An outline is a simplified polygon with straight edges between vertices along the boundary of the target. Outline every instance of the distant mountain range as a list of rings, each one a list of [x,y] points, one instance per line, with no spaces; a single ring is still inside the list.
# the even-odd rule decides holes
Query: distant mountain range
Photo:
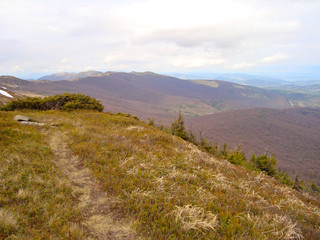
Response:
[[[188,81],[168,76],[156,74],[151,72],[137,73],[110,72],[102,73],[94,71],[73,74],[67,74],[61,73],[43,77],[41,81],[27,81],[11,77],[12,83],[8,82],[10,77],[0,77],[0,86],[6,87],[17,95],[47,95],[68,92],[77,92],[87,94],[98,99],[104,104],[107,111],[115,112],[119,111],[126,112],[138,115],[145,119],[148,118],[155,118],[164,123],[170,122],[175,115],[180,111],[185,115],[192,116],[209,114],[228,110],[257,107],[282,108],[289,108],[290,104],[287,98],[280,94],[271,90],[266,90],[254,87],[241,85],[223,81]],[[59,80],[64,78],[68,78],[68,80]],[[89,77],[78,77],[90,75]],[[50,81],[47,79],[55,79]]]
[[[193,78],[194,79],[217,79],[225,81],[232,82],[244,85],[249,85],[257,87],[276,86],[280,86],[288,84],[291,84],[288,81],[278,78],[268,76],[258,75],[235,73],[218,74],[210,73],[206,74],[202,73],[200,74],[191,74],[185,75],[177,74],[174,76],[181,77],[187,79]]]
[[[288,75],[281,73],[277,74],[279,77],[275,77],[266,75],[247,74],[243,73],[205,73],[201,72],[202,73],[193,73],[183,74],[175,73],[169,74],[178,78],[189,79],[217,79],[236,83],[245,85],[249,85],[257,87],[271,87],[294,86],[302,86],[316,84],[320,84],[320,74],[315,74],[311,76],[307,74],[308,75],[302,74],[292,74]]]

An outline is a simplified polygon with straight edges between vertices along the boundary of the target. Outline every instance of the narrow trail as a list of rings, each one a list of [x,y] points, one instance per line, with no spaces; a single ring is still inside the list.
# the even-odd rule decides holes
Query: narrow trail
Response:
[[[75,196],[77,196],[79,200],[79,208],[84,212],[85,218],[84,225],[89,231],[93,239],[103,240],[107,239],[114,240],[133,240],[140,239],[132,227],[132,224],[123,220],[118,212],[112,208],[112,204],[115,200],[107,196],[107,193],[103,191],[99,184],[92,176],[88,168],[82,166],[78,158],[74,156],[67,146],[67,137],[64,132],[56,131],[50,137],[50,146],[55,155],[55,163],[62,171],[70,179]]]

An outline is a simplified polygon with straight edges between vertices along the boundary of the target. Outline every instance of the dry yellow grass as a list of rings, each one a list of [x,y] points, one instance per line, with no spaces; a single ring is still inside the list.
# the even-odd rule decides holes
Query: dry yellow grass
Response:
[[[5,230],[9,231],[13,229],[17,228],[18,224],[17,225],[18,219],[17,221],[18,217],[13,211],[2,208],[0,208],[0,230]]]
[[[215,229],[218,224],[217,215],[213,214],[214,213],[204,211],[204,209],[200,207],[188,205],[187,205],[180,207],[181,206],[176,206],[176,208],[172,213],[175,217],[177,224],[181,224],[182,228],[183,231],[187,231],[194,230],[198,231],[203,232],[207,230],[215,230]]]

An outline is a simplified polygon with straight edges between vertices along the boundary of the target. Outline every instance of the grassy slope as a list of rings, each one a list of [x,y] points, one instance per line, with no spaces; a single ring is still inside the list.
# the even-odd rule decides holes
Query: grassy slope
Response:
[[[38,113],[34,112],[27,115],[42,121],[59,121],[63,124],[60,128],[70,136],[69,145],[72,150],[102,183],[107,193],[122,199],[116,207],[125,215],[135,216],[137,229],[144,235],[152,239],[303,239],[320,239],[320,204],[314,199],[283,186],[267,176],[253,172],[231,164],[224,160],[214,159],[180,139],[164,133],[131,117],[90,112],[66,113]],[[17,128],[21,134],[34,134],[18,145],[37,149],[33,153],[39,160],[39,165],[50,166],[52,173],[45,172],[44,177],[56,179],[59,174],[50,161],[50,152],[35,127],[24,127],[12,122],[10,113],[1,113],[3,126],[10,123],[10,128]],[[5,198],[15,199],[21,187],[14,187],[10,194],[1,191],[1,208],[9,208],[11,215],[15,216],[24,209],[24,205],[18,207],[14,201],[3,203]],[[58,213],[63,212],[63,219],[68,219],[68,213],[72,207],[72,198],[65,189],[59,195],[68,200]],[[52,202],[59,205],[56,194],[47,194],[41,202],[45,206]],[[26,234],[28,228],[20,228],[18,217],[11,230],[15,234]],[[26,151],[22,149],[7,150],[3,146],[1,151],[14,156],[25,155]],[[13,176],[1,177],[1,181],[6,181],[22,171],[15,168],[7,172]],[[28,226],[33,226],[32,216],[24,215]],[[80,218],[72,216],[71,220],[77,222]],[[53,234],[62,234],[58,230],[52,230]],[[1,157],[1,164],[6,164],[5,158]],[[32,170],[32,174],[43,175]],[[8,185],[19,186],[19,182]],[[8,133],[2,133],[1,138],[5,137]],[[30,187],[37,184],[30,181]],[[42,150],[48,153],[43,157]],[[42,224],[46,226],[45,219]],[[11,137],[6,137],[9,142]]]
[[[13,120],[14,113],[0,112],[0,239],[85,239],[85,234],[79,224],[82,218],[80,212],[74,207],[76,200],[72,193],[66,177],[62,175],[53,163],[53,155],[44,137],[39,131],[38,127],[21,125]]]

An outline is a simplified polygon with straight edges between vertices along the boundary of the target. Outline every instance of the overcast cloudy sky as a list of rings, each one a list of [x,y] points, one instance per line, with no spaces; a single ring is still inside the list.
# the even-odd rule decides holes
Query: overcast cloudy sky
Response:
[[[0,0],[0,75],[8,74],[20,77],[38,77],[44,74],[63,71],[73,72],[93,69],[104,71],[152,71],[162,73],[222,72],[269,73],[293,73],[318,74],[320,70],[320,4],[319,0],[185,0],[26,0]]]

